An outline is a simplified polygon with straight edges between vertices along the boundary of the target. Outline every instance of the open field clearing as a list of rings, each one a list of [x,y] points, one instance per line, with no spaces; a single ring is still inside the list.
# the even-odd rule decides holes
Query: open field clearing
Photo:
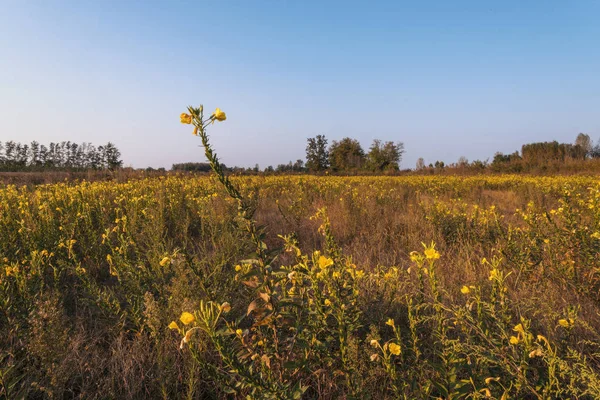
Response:
[[[480,177],[331,177],[297,176],[231,178],[249,207],[242,211],[215,177],[171,176],[117,182],[65,183],[25,187],[6,186],[0,189],[0,396],[7,398],[231,398],[430,398],[598,398],[600,394],[600,184],[596,178],[578,177],[539,178],[507,175]],[[243,218],[252,214],[257,226]]]

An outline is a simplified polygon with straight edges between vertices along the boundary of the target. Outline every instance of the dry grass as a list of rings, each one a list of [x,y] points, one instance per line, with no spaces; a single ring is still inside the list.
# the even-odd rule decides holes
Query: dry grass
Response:
[[[232,303],[231,316],[242,317],[255,294],[236,277],[235,265],[249,254],[253,244],[236,227],[236,206],[212,178],[176,176],[129,180],[124,176],[109,182],[57,184],[19,190],[11,187],[0,189],[0,261],[0,374],[0,397],[15,398],[225,398],[225,384],[213,368],[222,369],[220,356],[203,335],[195,336],[196,360],[187,348],[179,349],[181,337],[166,327],[185,310],[196,310],[201,300]],[[391,317],[401,326],[407,358],[396,366],[399,376],[411,376],[402,365],[418,370],[410,356],[408,299],[418,299],[416,268],[410,252],[423,250],[422,244],[434,242],[442,258],[436,261],[436,281],[444,307],[463,310],[467,298],[459,291],[465,284],[479,287],[485,298],[492,292],[491,268],[481,260],[501,257],[500,268],[508,277],[505,283],[511,328],[523,318],[531,322],[531,331],[545,336],[565,358],[569,348],[586,355],[585,367],[599,373],[598,348],[600,321],[597,270],[600,260],[600,241],[589,237],[600,229],[600,200],[597,182],[592,178],[448,177],[298,177],[242,178],[236,181],[246,193],[259,192],[256,219],[264,228],[269,249],[283,242],[277,235],[294,233],[304,254],[325,248],[325,238],[317,231],[323,221],[311,219],[318,208],[326,207],[333,235],[344,253],[369,277],[359,283],[361,320],[350,341],[349,352],[363,394],[371,392],[374,398],[395,398],[388,373],[381,364],[369,364],[371,329],[386,340],[392,339],[384,321]],[[347,383],[323,365],[302,381],[309,386],[305,398],[350,398]],[[403,389],[409,397],[442,396],[438,389],[425,383],[438,375],[434,368],[436,340],[421,332],[424,357],[422,375],[414,376],[413,389]],[[568,309],[577,309],[575,325],[567,331],[556,322],[567,317]],[[536,398],[529,389],[512,387],[510,396]],[[472,375],[477,387],[470,392],[473,399],[488,376]],[[391,281],[382,276],[396,266],[401,276]],[[293,265],[293,257],[285,254],[276,265]],[[566,382],[560,381],[566,393],[577,393]],[[575,386],[587,389],[594,383],[579,381]],[[589,391],[580,390],[580,398],[593,398]],[[458,321],[457,314],[446,314],[447,321]],[[469,342],[469,337],[457,332],[455,338]],[[499,398],[503,392],[498,387],[489,389]],[[241,326],[248,330],[251,322],[241,319]],[[507,382],[514,377],[498,369]],[[565,370],[565,380],[578,378]],[[39,258],[44,249],[53,256]],[[467,379],[465,366],[458,378]],[[249,393],[239,389],[237,399]],[[159,265],[166,256],[169,264]]]

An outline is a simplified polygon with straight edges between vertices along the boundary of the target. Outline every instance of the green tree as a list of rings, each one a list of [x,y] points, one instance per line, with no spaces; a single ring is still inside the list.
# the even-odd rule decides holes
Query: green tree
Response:
[[[365,163],[365,153],[360,144],[357,140],[346,137],[339,141],[333,141],[329,149],[329,161],[331,168],[335,171],[346,171],[359,169],[363,167]]]
[[[375,138],[366,157],[367,163],[367,167],[371,170],[376,171],[399,170],[402,155],[404,152],[404,146],[402,142],[395,143],[391,141],[384,142]]]
[[[326,170],[329,166],[329,154],[327,150],[327,144],[328,142],[324,135],[318,135],[314,138],[307,138],[306,157],[306,168],[313,172],[320,172]]]
[[[577,146],[581,147],[582,151],[585,152],[585,156],[591,156],[593,150],[593,146],[592,141],[589,135],[583,133],[579,133],[575,141],[575,146]]]
[[[598,140],[594,146],[593,145],[592,150],[590,154],[590,157],[595,158],[600,158],[600,140]]]
[[[117,169],[122,167],[121,153],[115,145],[110,142],[109,141],[105,147],[104,145],[104,152],[106,164],[107,168],[112,169]]]

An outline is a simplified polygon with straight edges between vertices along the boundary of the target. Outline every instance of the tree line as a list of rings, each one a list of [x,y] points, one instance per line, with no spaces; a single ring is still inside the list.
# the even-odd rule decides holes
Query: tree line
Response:
[[[327,172],[344,174],[367,173],[391,173],[399,171],[404,149],[403,142],[374,140],[366,152],[358,140],[348,137],[338,140],[333,140],[330,146],[326,135],[318,135],[307,140],[305,161],[300,159],[275,166],[267,166],[262,172],[258,164],[253,167],[222,167],[228,172],[245,174],[268,173],[323,173]],[[573,143],[560,143],[556,141],[523,144],[520,151],[509,154],[496,153],[492,160],[476,160],[471,162],[465,157],[460,157],[455,163],[447,164],[440,160],[427,164],[422,157],[418,159],[414,171],[422,173],[432,173],[462,171],[467,173],[500,172],[516,173],[523,172],[535,172],[586,169],[592,168],[594,163],[585,163],[586,160],[600,159],[600,140],[594,145],[588,134],[580,133]],[[173,164],[172,171],[210,172],[209,163],[195,163]]]
[[[371,145],[368,152],[365,152],[360,143],[355,139],[347,137],[338,141],[334,140],[330,146],[328,146],[328,141],[324,135],[317,135],[316,137],[307,139],[306,156],[306,168],[312,172],[322,172],[328,170],[335,172],[353,172],[364,171],[377,172],[398,171],[404,150],[404,144],[400,142],[387,141],[385,142],[375,139]]]
[[[331,145],[328,145],[328,140],[323,134],[307,139],[306,154],[306,161],[299,159],[294,162],[272,166],[268,166],[261,171],[258,164],[250,168],[222,166],[224,170],[233,173],[247,173],[252,174],[261,172],[267,173],[303,173],[307,172],[320,173],[327,171],[338,173],[381,172],[387,172],[398,171],[404,150],[404,145],[400,142],[374,140],[368,151],[365,151],[357,140],[347,137],[340,140],[333,140]],[[201,172],[209,172],[211,166],[207,163],[187,162],[172,165],[172,171]]]
[[[567,169],[576,169],[583,170],[592,164],[585,161],[600,160],[600,140],[594,145],[589,135],[580,132],[573,143],[560,143],[556,141],[530,143],[522,145],[521,150],[508,154],[496,152],[491,162],[478,160],[470,162],[463,156],[455,163],[446,166],[442,160],[426,165],[423,158],[418,158],[415,170],[432,173],[443,170],[462,170],[474,172],[480,171],[503,172],[513,173],[526,172],[560,171]]]
[[[69,141],[53,142],[46,145],[33,141],[28,145],[13,141],[0,142],[0,171],[7,172],[61,170],[92,170],[115,169],[122,167],[123,163],[119,149],[111,142],[97,147],[89,143],[78,143]]]

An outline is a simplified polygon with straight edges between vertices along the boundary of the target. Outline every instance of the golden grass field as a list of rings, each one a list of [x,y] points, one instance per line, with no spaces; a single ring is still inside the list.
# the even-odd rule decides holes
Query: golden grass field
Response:
[[[231,197],[215,177],[173,175],[122,181],[74,182],[23,187],[7,186],[0,188],[0,398],[330,398],[599,398],[600,256],[600,183],[597,178],[500,176],[458,177],[334,177],[292,176],[231,178],[231,183],[244,199],[243,205]]]

